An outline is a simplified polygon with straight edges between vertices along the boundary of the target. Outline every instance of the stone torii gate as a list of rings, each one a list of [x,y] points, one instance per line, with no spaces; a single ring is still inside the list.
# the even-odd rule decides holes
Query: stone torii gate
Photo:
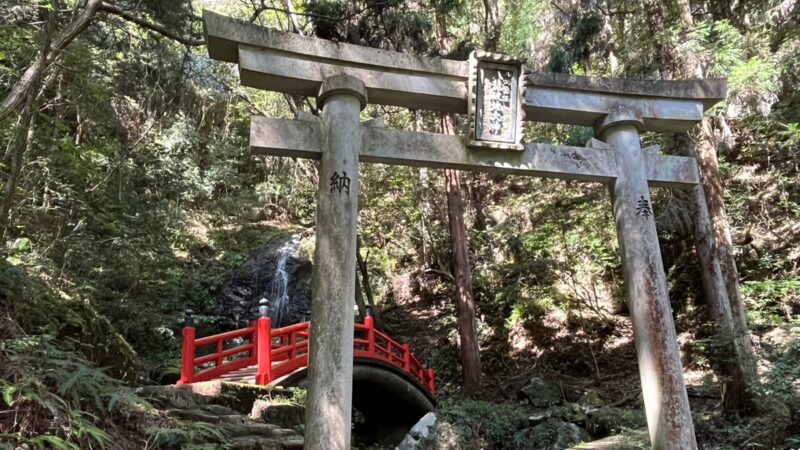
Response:
[[[724,80],[653,81],[592,78],[523,72],[521,61],[501,55],[473,52],[468,62],[417,56],[334,42],[264,28],[206,11],[203,18],[210,58],[238,64],[242,85],[316,98],[323,111],[321,117],[305,120],[279,120],[263,117],[252,117],[250,144],[254,154],[320,159],[317,219],[305,444],[308,449],[347,449],[350,443],[353,346],[353,311],[359,162],[493,172],[606,183],[609,187],[623,263],[648,426],[653,449],[697,449],[648,186],[695,189],[699,181],[695,159],[661,154],[656,147],[641,149],[639,133],[643,131],[683,132],[701,120],[705,109],[726,97]],[[369,103],[467,114],[469,127],[465,137],[388,129],[360,122],[360,111]],[[521,142],[522,120],[593,126],[596,135],[585,148]]]

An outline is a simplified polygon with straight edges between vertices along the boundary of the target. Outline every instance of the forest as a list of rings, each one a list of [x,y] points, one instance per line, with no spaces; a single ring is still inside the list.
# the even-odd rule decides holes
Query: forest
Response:
[[[209,58],[201,17],[206,10],[276,30],[373,48],[462,61],[475,49],[521,58],[526,71],[639,80],[727,79],[727,96],[687,133],[642,133],[642,147],[657,145],[665,155],[696,156],[711,218],[711,250],[726,278],[718,301],[702,280],[709,261],[699,248],[694,201],[685,190],[652,188],[652,204],[697,442],[701,449],[800,449],[800,0],[0,0],[0,186],[0,449],[243,449],[302,448],[304,391],[297,388],[264,391],[256,401],[285,407],[281,414],[247,412],[260,423],[230,423],[241,400],[230,394],[217,406],[181,391],[162,389],[180,378],[182,333],[189,309],[199,336],[229,331],[251,320],[263,291],[240,294],[245,273],[263,288],[278,273],[311,274],[320,162],[251,154],[250,117],[307,118],[322,114],[316,99],[243,87],[236,65]],[[356,301],[373,306],[379,328],[412,349],[436,373],[437,423],[408,449],[564,449],[595,440],[617,438],[611,448],[650,448],[622,263],[608,187],[598,183],[377,164],[360,164]],[[369,104],[360,117],[399,130],[456,134],[465,118],[437,112]],[[584,147],[593,136],[592,127],[524,122],[525,141]],[[354,415],[353,449],[395,448],[406,433],[361,432]],[[288,241],[297,247],[288,269],[276,262]],[[297,278],[289,295],[310,289]],[[719,304],[730,310],[728,321],[720,319]]]

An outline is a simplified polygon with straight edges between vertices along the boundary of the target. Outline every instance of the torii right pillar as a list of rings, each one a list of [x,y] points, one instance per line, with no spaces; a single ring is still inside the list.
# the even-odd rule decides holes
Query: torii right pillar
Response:
[[[679,350],[656,228],[654,211],[649,187],[661,185],[653,180],[676,176],[675,169],[666,164],[653,164],[648,162],[654,149],[641,149],[640,131],[684,132],[702,120],[704,111],[726,97],[726,84],[724,80],[653,81],[578,77],[555,74],[534,73],[526,75],[524,112],[526,120],[554,122],[595,127],[595,137],[606,143],[593,142],[589,145],[612,149],[616,157],[616,176],[609,182],[631,316],[644,402],[652,448],[659,450],[693,450],[697,448],[688,397],[685,387]],[[696,163],[678,170],[691,170],[693,179],[698,180]]]
[[[697,448],[690,409],[682,372],[682,368],[663,265],[646,174],[644,153],[640,144],[639,130],[643,127],[642,119],[634,112],[619,106],[598,125],[597,134],[616,151],[618,170],[617,178],[610,187],[617,233],[623,260],[624,274],[634,332],[640,378],[651,442],[654,449],[688,450]]]

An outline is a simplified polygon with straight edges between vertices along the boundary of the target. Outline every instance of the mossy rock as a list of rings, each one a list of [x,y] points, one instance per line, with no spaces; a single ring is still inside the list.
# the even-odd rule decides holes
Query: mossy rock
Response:
[[[534,427],[521,430],[514,435],[515,448],[522,450],[560,450],[572,446],[581,442],[589,441],[591,437],[587,431],[577,425],[554,418],[550,418],[544,422]]]
[[[524,387],[520,390],[520,397],[528,401],[532,406],[543,408],[561,404],[564,400],[563,394],[559,383],[546,381],[539,378],[532,378],[529,384]]]
[[[567,450],[646,450],[651,448],[648,431],[644,429],[642,430],[627,430],[617,435],[611,436],[595,441],[582,443]]]
[[[602,407],[592,412],[588,416],[586,424],[587,428],[591,434],[597,437],[605,437],[610,435],[619,433],[624,429],[634,429],[646,426],[646,419],[641,411],[625,409],[613,407]]]

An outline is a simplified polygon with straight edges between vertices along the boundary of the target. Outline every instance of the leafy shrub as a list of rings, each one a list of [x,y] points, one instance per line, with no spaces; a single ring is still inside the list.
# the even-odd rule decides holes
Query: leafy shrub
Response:
[[[448,423],[455,427],[461,448],[504,448],[503,445],[510,444],[515,432],[525,426],[528,416],[522,408],[514,404],[504,403],[494,403],[478,400],[464,400],[442,403],[439,407],[439,416],[441,421]]]

